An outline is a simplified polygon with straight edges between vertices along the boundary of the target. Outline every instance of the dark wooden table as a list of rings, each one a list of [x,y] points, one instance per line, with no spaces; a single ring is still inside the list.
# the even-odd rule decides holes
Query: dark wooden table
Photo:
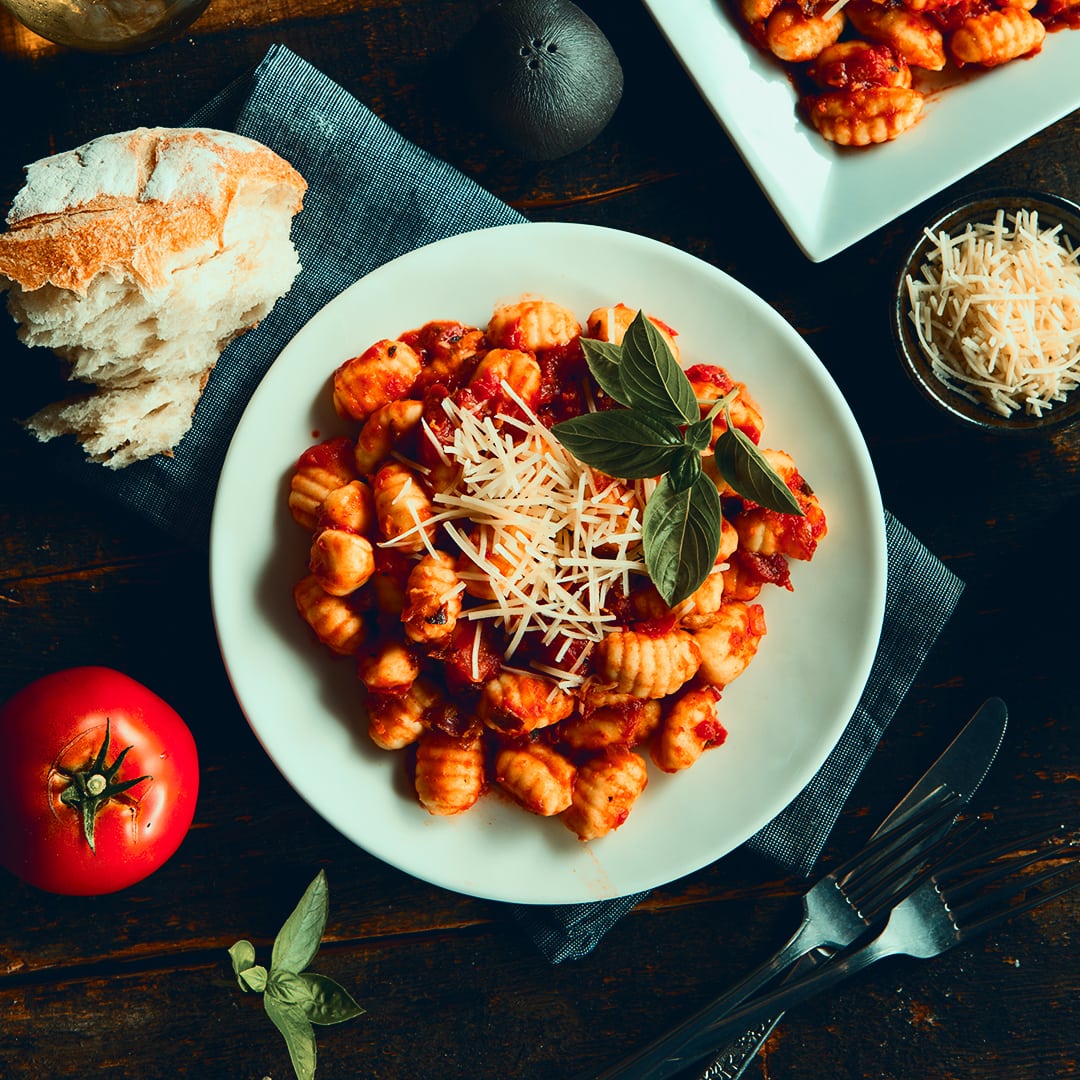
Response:
[[[36,402],[37,379],[10,333],[1,334],[0,698],[49,670],[88,662],[116,666],[155,688],[189,721],[200,746],[203,788],[193,828],[176,857],[143,883],[116,895],[80,900],[45,895],[7,875],[0,877],[0,1076],[35,1078],[289,1077],[285,1047],[253,996],[238,993],[225,949],[245,935],[262,951],[319,867],[330,879],[330,920],[316,967],[351,988],[368,1014],[319,1034],[319,1077],[570,1077],[665,1029],[751,966],[794,927],[803,882],[742,851],[653,893],[584,959],[550,967],[499,905],[426,886],[356,849],[302,803],[260,749],[229,690],[211,622],[206,559],[41,468],[38,446],[8,419]],[[961,602],[855,790],[824,858],[852,851],[988,694],[1004,696],[1012,712],[1006,747],[975,803],[980,811],[1040,825],[1075,817],[1080,795],[1080,735],[1075,688],[1077,576],[1072,565],[1080,516],[1079,433],[1032,442],[990,437],[955,426],[915,397],[899,367],[887,330],[894,274],[926,205],[821,265],[799,252],[644,10],[623,0],[589,0],[583,5],[607,32],[626,71],[625,99],[609,127],[590,147],[552,164],[523,163],[473,128],[445,91],[449,56],[484,6],[477,0],[273,0],[216,0],[186,35],[148,52],[116,57],[79,54],[41,42],[0,11],[0,92],[5,108],[0,154],[0,197],[11,199],[25,163],[107,131],[178,122],[281,41],[322,68],[410,138],[453,163],[533,219],[597,223],[657,237],[716,264],[765,298],[803,334],[844,391],[867,437],[887,506],[968,584]],[[749,1076],[1038,1080],[1076,1075],[1080,1002],[1075,945],[1080,896],[1070,897],[933,962],[891,961],[788,1016],[749,1071]],[[1080,114],[1073,114],[932,199],[932,204],[988,184],[1029,184],[1080,199]]]

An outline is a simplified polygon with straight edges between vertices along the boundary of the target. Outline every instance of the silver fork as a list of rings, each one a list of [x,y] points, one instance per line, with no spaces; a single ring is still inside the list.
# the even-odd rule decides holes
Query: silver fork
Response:
[[[964,805],[964,800],[943,786],[932,791],[890,828],[880,832],[858,853],[816,882],[803,897],[803,919],[794,934],[777,952],[721,996],[663,1036],[596,1076],[594,1080],[611,1080],[632,1076],[649,1076],[651,1080],[660,1080],[688,1064],[685,1059],[669,1060],[669,1056],[693,1033],[707,1028],[789,968],[805,954],[819,948],[840,949],[852,943],[885,918],[891,908],[928,878],[933,869],[935,851],[943,858],[942,837]]]
[[[729,1038],[814,996],[889,956],[900,955],[929,959],[983,934],[1002,923],[1080,887],[1080,875],[1046,889],[1038,888],[1080,867],[1080,841],[1063,841],[1062,827],[1047,833],[1040,833],[962,858],[957,855],[941,864],[928,879],[894,908],[883,930],[867,944],[825,962],[808,975],[790,981],[692,1033],[686,1031],[672,1063],[679,1070],[715,1052]],[[662,1074],[634,1072],[625,1076],[653,1076]]]

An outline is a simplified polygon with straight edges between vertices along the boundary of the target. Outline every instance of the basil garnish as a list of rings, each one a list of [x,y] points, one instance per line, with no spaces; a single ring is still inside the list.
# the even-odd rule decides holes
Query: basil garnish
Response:
[[[693,484],[684,490],[677,490],[670,474],[664,476],[647,502],[643,518],[643,540],[646,568],[658,592],[672,606],[689,596],[700,586],[714,565],[719,548],[721,527],[721,507],[716,487],[708,476],[700,472]]]
[[[619,364],[621,357],[621,347],[608,342],[582,338],[581,343],[589,368],[601,389],[618,403],[628,407],[629,403],[622,387]]]
[[[795,496],[754,443],[740,430],[731,425],[730,416],[726,415],[727,428],[717,440],[714,449],[714,456],[719,472],[739,494],[763,506],[784,513],[805,515]]]
[[[561,443],[577,458],[608,474],[626,479],[637,479],[655,476],[668,470],[675,455],[684,448],[683,438],[675,427],[646,413],[630,409],[618,409],[583,414],[557,425],[554,430]]]
[[[631,409],[644,411],[677,424],[696,422],[700,417],[700,411],[691,385],[657,328],[639,312],[624,335],[619,366],[620,381]]]
[[[630,480],[659,476],[659,483],[644,509],[643,546],[647,572],[665,602],[672,607],[691,595],[712,571],[719,549],[722,515],[718,490],[702,469],[701,455],[711,439],[713,417],[723,410],[728,429],[716,440],[713,456],[720,474],[739,495],[776,512],[804,515],[795,497],[748,436],[731,425],[729,412],[730,396],[713,403],[703,418],[692,385],[657,328],[639,310],[619,345],[582,338],[582,347],[591,372],[601,389],[622,407],[586,414],[553,426],[552,432],[575,457],[606,474]]]

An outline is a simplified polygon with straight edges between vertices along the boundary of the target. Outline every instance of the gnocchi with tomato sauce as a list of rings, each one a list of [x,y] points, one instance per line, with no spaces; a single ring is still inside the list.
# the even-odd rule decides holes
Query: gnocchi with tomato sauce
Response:
[[[919,73],[972,68],[988,69],[1039,53],[1049,31],[1078,27],[1080,0],[813,0],[796,4],[786,0],[742,0],[736,11],[755,44],[782,64],[795,85],[803,115],[815,130],[827,140],[841,146],[864,147],[894,140],[919,122],[931,84]]]
[[[358,698],[364,701],[368,736],[378,749],[400,754],[420,806],[437,818],[462,814],[496,791],[531,815],[558,819],[582,841],[596,841],[622,826],[649,783],[650,768],[669,775],[688,769],[727,738],[722,703],[723,691],[748,668],[766,637],[765,609],[758,596],[768,585],[790,590],[789,560],[810,561],[827,532],[826,513],[792,457],[765,441],[765,417],[747,388],[716,363],[695,363],[686,370],[704,417],[715,400],[733,394],[729,409],[713,421],[713,443],[731,423],[761,450],[802,508],[802,516],[768,510],[740,496],[715,474],[722,511],[720,550],[713,570],[687,599],[670,608],[645,573],[641,519],[657,479],[628,481],[608,476],[573,458],[549,430],[556,423],[604,405],[604,395],[589,373],[582,338],[620,344],[638,310],[622,303],[594,310],[584,319],[552,300],[530,297],[498,307],[484,327],[441,319],[372,344],[338,367],[331,380],[332,405],[347,429],[301,451],[288,484],[287,511],[308,536],[309,557],[293,588],[297,611],[317,643],[355,665]],[[829,42],[817,62],[822,70],[876,69],[883,55]],[[647,316],[677,358],[677,331],[655,315]],[[819,33],[790,18],[791,41]],[[831,24],[819,28],[822,38],[834,37]]]

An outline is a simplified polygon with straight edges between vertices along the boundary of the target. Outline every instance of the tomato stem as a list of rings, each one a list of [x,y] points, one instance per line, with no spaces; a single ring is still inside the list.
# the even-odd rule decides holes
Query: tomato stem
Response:
[[[111,739],[109,718],[107,717],[103,742],[92,762],[80,770],[70,770],[58,767],[58,771],[72,782],[60,793],[61,802],[80,813],[83,832],[91,851],[96,853],[94,832],[97,814],[106,803],[137,784],[152,778],[149,774],[123,781],[113,781],[128,752],[133,748],[129,745],[120,752],[111,765],[106,764]]]

